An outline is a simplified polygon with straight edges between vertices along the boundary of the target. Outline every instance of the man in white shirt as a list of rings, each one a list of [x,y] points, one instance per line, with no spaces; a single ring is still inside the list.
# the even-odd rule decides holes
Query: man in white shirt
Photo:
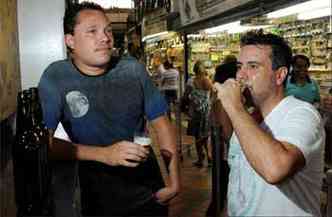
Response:
[[[291,49],[283,39],[273,34],[267,34],[260,31],[247,33],[241,40],[241,49],[238,61],[237,80],[230,79],[221,85],[216,83],[215,87],[223,107],[221,112],[226,113],[233,128],[228,159],[231,170],[228,191],[228,216],[305,216],[320,217],[320,194],[323,172],[323,154],[325,139],[325,135],[321,117],[314,107],[308,103],[298,100],[291,96],[285,98],[283,84],[288,72],[292,55]],[[259,125],[244,108],[241,95],[242,86],[249,88],[255,104],[260,110],[264,119]],[[224,136],[230,137],[230,134]]]

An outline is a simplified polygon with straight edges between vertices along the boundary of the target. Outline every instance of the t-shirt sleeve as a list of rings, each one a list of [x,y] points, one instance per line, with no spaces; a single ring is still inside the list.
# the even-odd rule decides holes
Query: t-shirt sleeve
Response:
[[[135,71],[139,73],[139,78],[142,86],[144,98],[144,109],[146,116],[149,121],[153,120],[165,114],[168,108],[167,105],[166,101],[164,97],[160,92],[154,85],[147,72],[144,65],[142,64],[137,64],[136,67]]]
[[[282,126],[277,135],[274,135],[276,139],[283,142],[287,142],[295,146],[300,149],[308,163],[313,156],[313,155],[321,150],[322,140],[324,139],[321,119],[318,113],[313,108],[307,107],[297,107],[299,108],[294,108],[284,117],[280,126]]]
[[[55,83],[51,78],[50,74],[52,69],[49,67],[43,74],[40,80],[38,85],[40,100],[43,112],[43,119],[45,124],[47,128],[52,129],[56,129],[58,124],[59,123],[62,112],[61,107],[62,109],[60,94],[57,87],[56,87]]]

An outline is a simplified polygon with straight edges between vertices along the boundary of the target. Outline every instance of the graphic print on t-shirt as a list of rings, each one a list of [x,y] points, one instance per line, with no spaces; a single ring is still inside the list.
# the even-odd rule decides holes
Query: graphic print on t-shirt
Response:
[[[89,102],[87,97],[82,93],[78,91],[72,91],[67,94],[66,95],[66,101],[70,109],[71,113],[74,118],[78,118],[82,117],[88,112],[89,108]]]

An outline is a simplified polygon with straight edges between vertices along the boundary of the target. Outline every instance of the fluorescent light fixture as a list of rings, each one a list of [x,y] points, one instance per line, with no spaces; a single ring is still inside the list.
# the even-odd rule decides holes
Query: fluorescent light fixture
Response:
[[[269,13],[267,15],[268,18],[277,18],[292,15],[297,14],[312,13],[310,12],[317,13],[313,11],[329,8],[331,11],[330,1],[332,0],[312,0],[302,3],[282,9]]]
[[[166,31],[163,31],[165,32],[161,32],[154,34],[143,37],[142,40],[143,42],[149,40],[162,36],[166,35],[170,32]]]
[[[316,10],[298,14],[297,18],[300,20],[307,20],[321,17],[330,16],[331,16],[331,13],[332,9],[330,8],[324,8],[322,9]]]
[[[133,8],[133,1],[131,0],[79,0],[79,3],[85,1],[93,2],[98,4],[102,6],[102,7],[107,9],[112,7],[125,8]]]
[[[203,30],[204,32],[208,34],[212,34],[218,32],[224,32],[229,30],[233,28],[238,28],[239,25],[240,27],[240,21],[237,21],[229,23],[214,27]]]
[[[235,21],[237,22],[233,22],[226,24],[210,28],[203,30],[204,32],[208,34],[212,34],[220,32],[226,32],[231,34],[236,33],[240,33],[245,32],[250,30],[266,28],[270,26],[271,25],[266,25],[248,26],[242,26],[240,23],[240,21]]]
[[[267,18],[277,18],[292,15],[297,15],[298,19],[302,20],[311,19],[327,16],[331,16],[331,10],[332,12],[331,4],[330,0],[312,0],[302,3],[286,8],[272,12],[267,14]],[[212,34],[220,32],[226,32],[231,34],[234,33],[240,33],[256,29],[263,29],[271,26],[272,25],[249,26],[241,26],[239,21],[235,21],[237,22],[233,22],[226,24],[210,28],[204,30],[204,32],[208,34]]]

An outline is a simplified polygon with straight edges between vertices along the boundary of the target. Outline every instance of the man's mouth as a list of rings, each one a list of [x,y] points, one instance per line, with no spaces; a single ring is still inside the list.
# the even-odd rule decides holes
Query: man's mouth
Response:
[[[108,47],[100,47],[102,48],[98,48],[94,51],[100,52],[98,51],[110,51],[110,48]]]
[[[252,87],[252,83],[248,80],[241,79],[239,80],[238,80],[240,84],[241,92],[244,92],[246,88],[247,89],[251,89]]]

